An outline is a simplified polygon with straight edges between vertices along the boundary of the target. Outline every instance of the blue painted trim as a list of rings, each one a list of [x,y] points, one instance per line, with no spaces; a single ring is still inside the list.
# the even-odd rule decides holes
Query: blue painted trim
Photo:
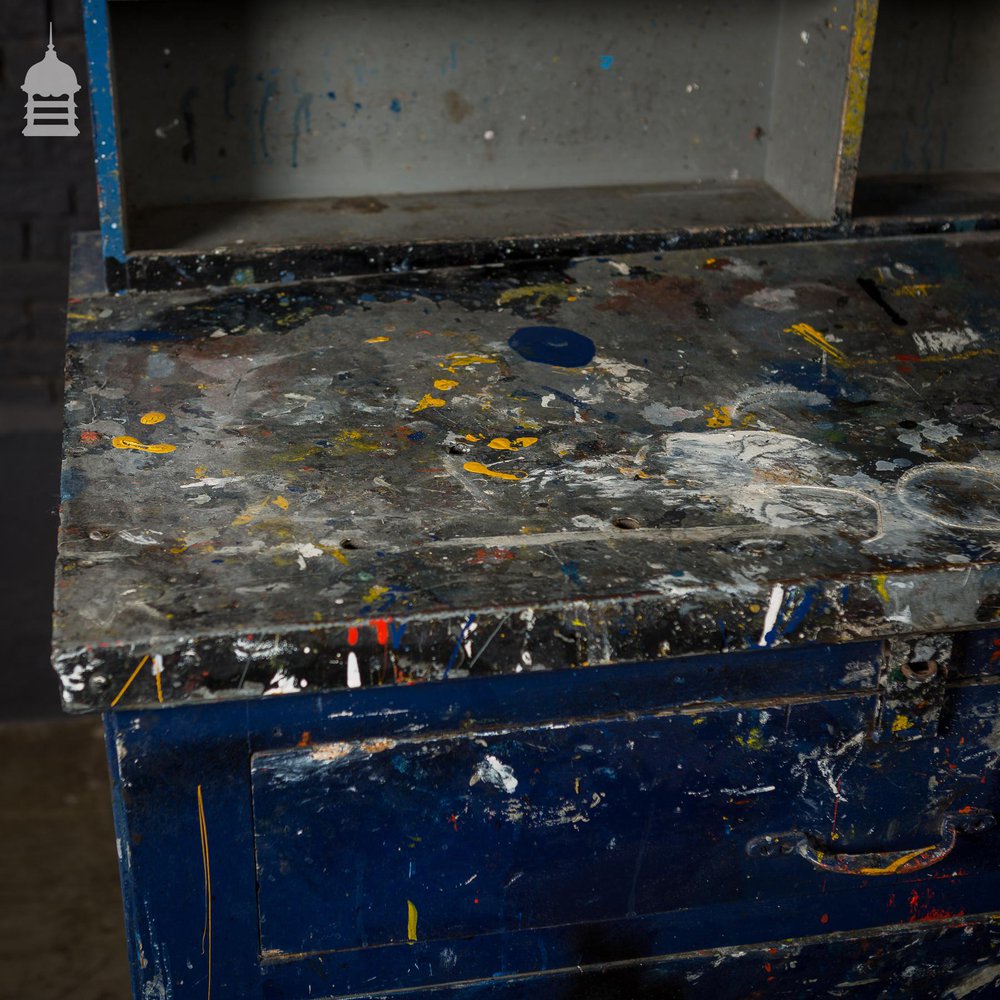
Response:
[[[124,223],[114,102],[109,25],[108,0],[83,0],[83,19],[86,42],[91,110],[92,115],[103,252],[104,257],[125,263]]]

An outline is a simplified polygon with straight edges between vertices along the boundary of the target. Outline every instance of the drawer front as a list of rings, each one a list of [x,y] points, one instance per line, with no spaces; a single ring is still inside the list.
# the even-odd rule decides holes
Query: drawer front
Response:
[[[264,965],[281,966],[308,957],[328,970],[331,995],[533,972],[541,968],[643,956],[991,909],[996,833],[960,837],[949,854],[946,817],[998,805],[990,773],[997,688],[961,685],[951,690],[948,733],[903,742],[882,736],[877,695],[869,694],[727,709],[720,705],[522,726],[324,744],[253,755],[252,777],[261,943]],[[814,850],[771,855],[752,849],[761,836],[803,834]],[[875,860],[841,866],[841,873],[816,868],[817,856],[835,869],[840,853],[871,852]],[[874,871],[916,851],[917,859],[875,878]]]

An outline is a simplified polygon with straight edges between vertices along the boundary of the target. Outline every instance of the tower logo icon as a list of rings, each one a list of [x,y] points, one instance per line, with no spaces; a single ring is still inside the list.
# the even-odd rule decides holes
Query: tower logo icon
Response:
[[[56,54],[52,40],[52,27],[50,22],[49,41],[44,58],[29,68],[21,89],[27,94],[26,111],[26,125],[21,134],[28,136],[57,136],[70,137],[79,135],[76,119],[75,95],[81,88],[72,67],[60,60]]]

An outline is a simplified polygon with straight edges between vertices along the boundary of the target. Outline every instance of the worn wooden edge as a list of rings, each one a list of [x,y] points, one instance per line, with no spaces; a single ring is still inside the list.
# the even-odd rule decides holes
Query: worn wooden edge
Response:
[[[653,662],[673,658],[880,639],[925,633],[967,631],[995,624],[1000,608],[1000,565],[963,565],[938,569],[761,585],[757,594],[711,594],[712,614],[686,614],[687,595],[638,595],[512,607],[464,609],[390,617],[353,618],[316,624],[276,623],[254,627],[253,631],[192,635],[152,635],[140,641],[99,642],[75,648],[53,644],[52,663],[60,679],[65,710],[75,712],[162,707],[186,703],[300,694],[521,673]],[[958,571],[966,578],[956,604],[953,577]],[[111,676],[126,677],[125,685],[112,687]],[[951,600],[946,621],[939,612]]]
[[[835,173],[834,208],[837,218],[851,219],[855,185],[857,177],[867,101],[868,88],[878,12],[878,0],[856,0],[852,25],[848,69],[841,120],[841,133]]]

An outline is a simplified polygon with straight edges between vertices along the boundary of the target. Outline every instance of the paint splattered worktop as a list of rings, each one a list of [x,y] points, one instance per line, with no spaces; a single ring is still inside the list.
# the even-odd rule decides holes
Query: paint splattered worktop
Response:
[[[258,287],[241,271],[225,290],[79,298],[70,306],[65,451],[54,648],[67,708],[141,707],[196,698],[250,696],[653,659],[673,655],[972,627],[1000,613],[1000,365],[999,237],[973,235],[685,252]]]

